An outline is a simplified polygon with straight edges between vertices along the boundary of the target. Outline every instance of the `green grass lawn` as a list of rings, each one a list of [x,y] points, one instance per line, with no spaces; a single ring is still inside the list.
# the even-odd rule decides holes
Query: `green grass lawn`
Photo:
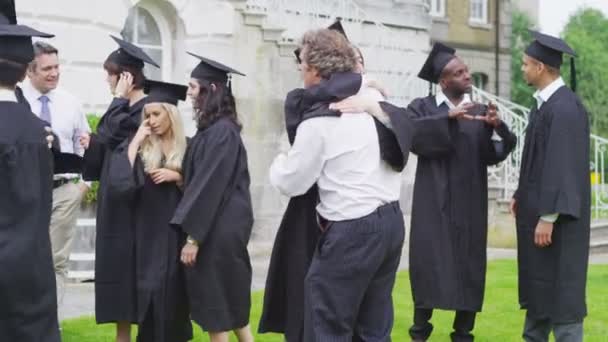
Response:
[[[478,317],[474,332],[477,341],[495,342],[510,341],[523,341],[520,337],[523,320],[523,311],[519,310],[517,300],[517,288],[516,265],[515,261],[505,261],[490,262],[488,268],[485,302],[483,311]],[[588,302],[589,315],[585,322],[585,342],[603,342],[608,341],[608,265],[591,265],[588,280]],[[395,342],[409,341],[407,330],[412,318],[412,302],[407,271],[399,274],[394,294],[395,310],[395,323],[392,336]],[[96,326],[92,317],[86,317],[62,322],[64,342],[86,342],[111,341],[114,331],[112,325]],[[452,323],[453,313],[437,311],[432,318],[435,329],[429,341],[449,341],[449,335]],[[262,292],[257,292],[253,294],[252,321],[252,328],[256,329],[261,312],[262,298]],[[283,342],[282,336],[278,335],[265,334],[256,336],[256,342]],[[196,326],[194,342],[208,341],[207,337]]]

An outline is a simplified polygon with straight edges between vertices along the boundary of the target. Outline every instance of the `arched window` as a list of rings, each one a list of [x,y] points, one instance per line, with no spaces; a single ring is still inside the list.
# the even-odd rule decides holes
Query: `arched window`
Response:
[[[480,72],[476,72],[472,74],[473,82],[474,86],[479,89],[487,91],[488,81],[488,76],[484,73]]]
[[[121,33],[124,39],[140,47],[162,67],[163,65],[163,38],[157,22],[147,9],[137,6],[130,9],[125,25]],[[145,69],[145,73],[147,77],[152,79],[161,80],[163,74],[161,69],[146,64]]]

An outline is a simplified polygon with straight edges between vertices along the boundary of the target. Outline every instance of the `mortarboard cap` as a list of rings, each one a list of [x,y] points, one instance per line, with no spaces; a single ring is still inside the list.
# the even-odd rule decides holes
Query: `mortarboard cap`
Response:
[[[348,40],[348,38],[341,22],[341,18],[339,17],[337,18],[336,18],[335,22],[330,25],[327,29],[339,32],[341,34]],[[300,54],[301,52],[301,47],[298,47],[293,51],[295,56],[298,63],[299,64],[301,64]]]
[[[180,100],[185,100],[186,98],[188,87],[184,85],[182,85],[164,82],[149,80],[144,81],[144,93],[148,95],[147,99],[147,103],[168,103],[173,105],[177,105]]]
[[[31,37],[37,37],[50,38],[55,35],[42,32],[25,25],[18,25],[16,17],[14,0],[4,0],[0,2],[0,58],[23,64],[27,64],[34,59],[34,54]]]
[[[448,46],[438,42],[433,45],[433,47],[431,51],[418,75],[418,77],[429,82],[437,84],[442,72],[445,67],[455,56],[455,50]]]
[[[125,66],[130,66],[139,68],[143,68],[145,63],[152,65],[158,68],[161,68],[154,60],[139,47],[131,43],[111,35],[109,36],[119,45],[118,49],[114,51],[108,56],[107,61],[112,62],[118,65]]]
[[[566,42],[559,38],[544,34],[537,31],[529,30],[535,40],[529,44],[525,51],[525,54],[547,65],[558,69],[561,67],[564,53],[572,56],[571,61],[571,86],[574,91],[576,88],[576,75],[574,59],[577,56],[575,52]]]
[[[246,75],[234,69],[223,64],[207,58],[198,55],[190,52],[188,54],[200,60],[199,64],[194,68],[191,74],[191,78],[206,80],[223,83],[227,82],[229,78],[229,74],[236,74],[246,76]]]
[[[0,25],[16,25],[17,23],[16,13],[14,0],[0,0]]]

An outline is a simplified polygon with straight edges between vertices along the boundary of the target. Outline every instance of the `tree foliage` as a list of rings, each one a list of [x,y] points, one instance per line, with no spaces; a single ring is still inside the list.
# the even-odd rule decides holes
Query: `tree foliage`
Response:
[[[587,8],[582,8],[571,16],[563,32],[563,37],[576,52],[578,56],[576,60],[577,78],[577,93],[581,98],[589,113],[591,125],[593,132],[604,137],[608,136],[608,18],[598,10]],[[561,68],[565,80],[569,80],[569,68]]]
[[[521,71],[522,59],[525,48],[532,40],[532,37],[528,30],[533,27],[532,20],[526,14],[518,10],[514,10],[512,16],[511,54],[511,97],[512,101],[519,104],[530,108],[534,102],[532,95],[534,90],[529,86],[525,82]]]

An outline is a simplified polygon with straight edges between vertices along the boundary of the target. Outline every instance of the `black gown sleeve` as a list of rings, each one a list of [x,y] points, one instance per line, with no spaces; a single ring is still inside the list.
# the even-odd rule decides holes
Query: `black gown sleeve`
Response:
[[[232,123],[218,122],[207,129],[205,138],[193,143],[192,160],[188,160],[194,170],[189,177],[184,189],[183,196],[170,223],[178,227],[198,241],[204,241],[207,235],[212,229],[217,215],[221,213],[221,208],[226,197],[231,195],[231,186],[234,182],[233,175],[240,157],[240,138],[236,129],[227,126]]]
[[[453,130],[456,123],[449,119],[447,112],[443,113],[439,112],[430,112],[425,106],[422,100],[418,99],[413,101],[407,108],[407,113],[413,122],[413,128],[415,132],[412,142],[412,152],[419,156],[432,159],[436,158],[440,158],[451,152],[453,148],[453,144],[451,131]]]
[[[482,158],[487,165],[495,165],[505,160],[515,147],[517,143],[517,137],[513,134],[505,123],[501,122],[497,128],[493,129],[490,127],[486,127],[482,130],[481,149]],[[496,140],[492,139],[493,134],[494,130],[502,140]]]
[[[378,133],[382,156],[396,171],[402,171],[407,163],[414,135],[414,128],[413,123],[405,108],[398,107],[386,102],[380,102],[381,109],[388,115],[391,125],[390,130],[375,119],[376,127]]]
[[[105,153],[106,149],[104,144],[99,141],[96,134],[91,134],[91,138],[88,149],[86,149],[83,157],[82,174],[83,179],[87,181],[96,181],[100,179],[103,165],[105,157]]]
[[[131,195],[145,184],[145,174],[143,162],[141,160],[139,154],[136,158],[133,167],[130,162],[128,155],[129,140],[126,141],[109,154],[111,167],[108,173],[108,181],[111,192],[120,195]]]
[[[587,162],[589,150],[589,131],[586,112],[577,100],[571,98],[567,98],[556,103],[552,107],[553,114],[549,125],[543,127],[547,140],[540,184],[539,216],[559,213],[560,217],[564,215],[576,219],[580,218],[585,200],[580,180],[588,179],[589,166]]]

